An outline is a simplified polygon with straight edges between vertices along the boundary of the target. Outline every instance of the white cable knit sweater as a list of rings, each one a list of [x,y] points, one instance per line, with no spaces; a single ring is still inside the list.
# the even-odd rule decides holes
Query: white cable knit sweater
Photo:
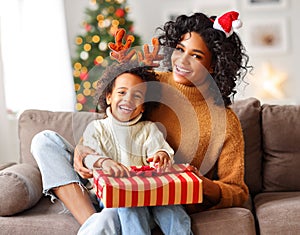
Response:
[[[174,151],[165,140],[163,134],[160,132],[155,123],[148,121],[140,121],[142,116],[141,114],[134,119],[128,122],[121,122],[115,119],[111,113],[110,108],[106,109],[107,118],[99,120],[95,120],[89,123],[83,134],[83,145],[87,146],[93,149],[102,157],[108,157],[127,166],[137,166],[148,165],[147,158],[153,156],[158,151],[164,150],[173,160]],[[88,168],[92,169],[94,164],[99,158],[99,156],[88,155],[85,159],[85,164]]]

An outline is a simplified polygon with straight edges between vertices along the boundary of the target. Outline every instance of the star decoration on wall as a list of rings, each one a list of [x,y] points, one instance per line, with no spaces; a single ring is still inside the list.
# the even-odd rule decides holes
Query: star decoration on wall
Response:
[[[266,63],[262,65],[262,67],[260,73],[258,73],[255,80],[255,84],[257,95],[257,97],[269,99],[280,99],[285,97],[284,92],[282,88],[282,86],[284,82],[287,78],[287,74],[274,68],[270,63]]]

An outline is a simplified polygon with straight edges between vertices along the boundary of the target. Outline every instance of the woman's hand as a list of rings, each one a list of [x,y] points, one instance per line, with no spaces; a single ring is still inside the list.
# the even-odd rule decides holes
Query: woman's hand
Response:
[[[130,173],[128,168],[122,164],[115,161],[109,158],[101,158],[94,164],[96,168],[97,167],[102,168],[102,170],[105,174],[116,177],[130,177]]]
[[[216,205],[220,200],[221,196],[221,190],[218,184],[214,183],[213,181],[206,177],[201,174],[199,170],[195,167],[191,165],[188,165],[187,168],[189,170],[196,174],[202,181],[203,193],[203,194],[209,201],[212,205]]]
[[[164,151],[158,151],[158,152],[153,155],[153,156],[148,158],[147,161],[149,162],[153,162],[155,167],[156,167],[158,171],[164,171],[169,167],[170,167],[172,163],[170,158],[168,154]]]
[[[74,161],[73,166],[76,172],[83,178],[91,178],[93,177],[92,170],[89,169],[84,166],[83,161],[83,160],[87,155],[92,154],[97,154],[95,151],[88,147],[81,144],[77,144],[74,151]]]

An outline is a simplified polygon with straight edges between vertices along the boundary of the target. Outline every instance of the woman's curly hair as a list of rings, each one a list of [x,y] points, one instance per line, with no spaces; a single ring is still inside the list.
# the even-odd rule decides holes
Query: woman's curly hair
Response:
[[[220,104],[224,102],[224,105],[227,106],[231,104],[233,98],[236,93],[234,89],[238,81],[242,81],[246,75],[249,69],[252,69],[252,66],[248,66],[249,57],[246,53],[245,49],[238,35],[234,33],[229,37],[227,39],[224,32],[213,28],[213,22],[216,17],[208,18],[204,13],[195,13],[190,16],[182,15],[178,16],[175,21],[169,21],[164,24],[163,28],[160,27],[156,29],[163,31],[158,38],[160,43],[164,48],[167,55],[166,60],[167,65],[170,69],[171,61],[171,55],[170,51],[174,49],[181,40],[184,34],[194,32],[198,33],[204,41],[212,56],[212,66],[214,71],[211,75],[216,83],[222,98],[215,97],[216,104]]]
[[[96,110],[97,112],[104,113],[108,105],[106,102],[106,96],[111,93],[114,87],[115,82],[116,78],[122,74],[127,73],[133,74],[141,78],[145,82],[147,82],[147,88],[145,96],[145,101],[144,106],[145,110],[143,114],[143,120],[146,119],[151,111],[159,106],[159,101],[161,97],[161,87],[157,75],[154,71],[152,67],[148,66],[142,66],[136,61],[132,61],[125,63],[120,64],[116,62],[108,66],[103,72],[97,83],[96,94],[95,93]]]

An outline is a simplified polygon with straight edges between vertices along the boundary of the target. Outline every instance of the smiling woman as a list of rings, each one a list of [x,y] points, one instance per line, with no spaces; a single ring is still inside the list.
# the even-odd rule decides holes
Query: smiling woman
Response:
[[[6,104],[7,108],[17,112],[30,108],[51,110],[56,111],[73,111],[75,104],[75,95],[70,60],[65,23],[64,6],[64,1],[47,1],[42,4],[39,0],[23,1],[14,0],[6,2],[0,1],[1,21],[2,34],[1,36],[3,65],[4,67],[4,85],[6,97]]]

